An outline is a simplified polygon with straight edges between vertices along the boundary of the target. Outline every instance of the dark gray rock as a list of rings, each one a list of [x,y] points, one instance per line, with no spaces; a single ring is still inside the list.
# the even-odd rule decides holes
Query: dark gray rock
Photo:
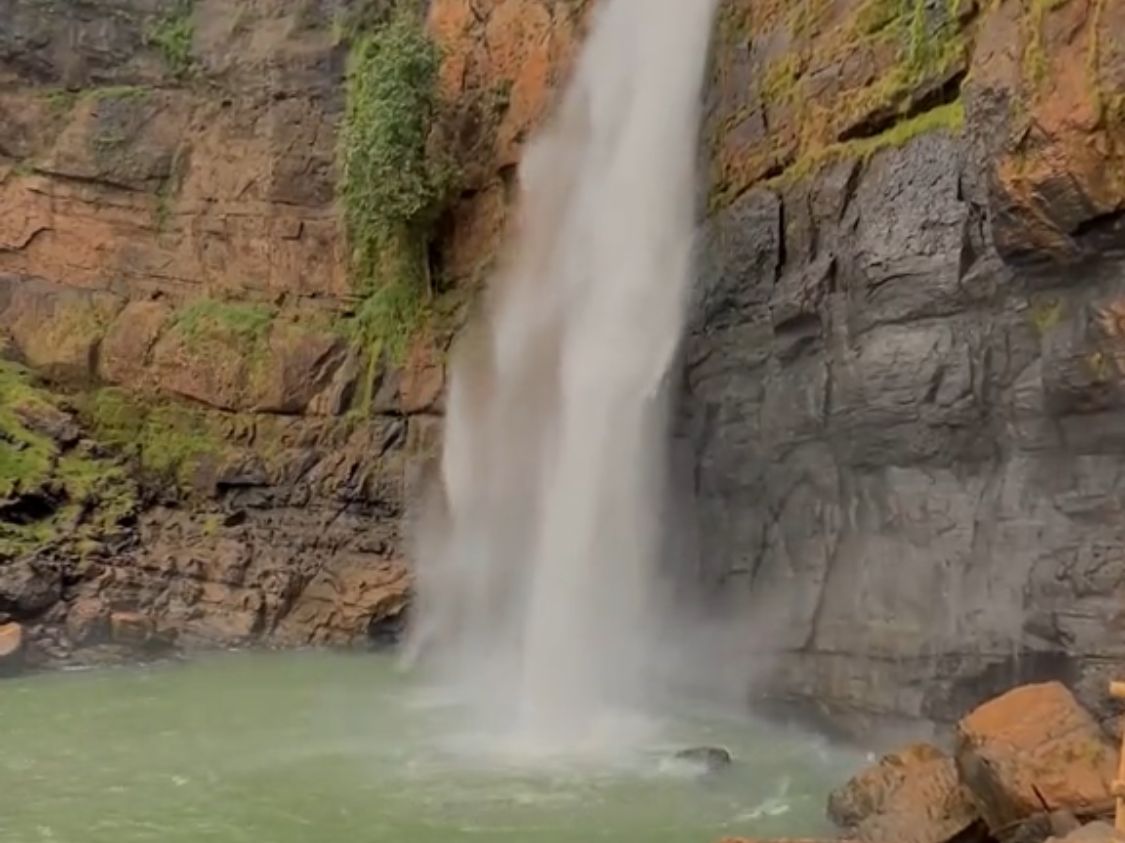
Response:
[[[896,720],[950,722],[990,695],[1021,681],[1060,678],[1077,687],[1088,705],[1103,706],[1105,665],[1125,654],[1118,633],[1125,590],[1125,399],[1117,338],[1125,332],[1125,269],[1113,250],[1083,266],[1081,284],[1070,267],[1030,270],[1010,241],[1002,255],[992,243],[997,216],[982,205],[990,164],[979,143],[938,133],[880,153],[867,162],[841,163],[784,192],[750,191],[708,221],[685,358],[679,447],[692,467],[677,474],[693,478],[696,546],[684,566],[699,571],[715,603],[741,620],[755,670],[754,693],[765,701],[815,705],[860,731]]]
[[[702,746],[688,748],[677,752],[674,757],[678,760],[688,762],[699,765],[706,773],[713,773],[729,766],[732,762],[732,757],[729,751],[724,748],[708,746]]]

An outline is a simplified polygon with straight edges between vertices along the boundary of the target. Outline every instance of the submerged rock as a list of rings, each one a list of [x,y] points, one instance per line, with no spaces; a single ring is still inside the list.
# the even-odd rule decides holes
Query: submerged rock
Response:
[[[732,757],[728,750],[720,747],[700,746],[685,749],[677,752],[674,757],[677,760],[699,765],[708,773],[715,772],[729,766],[732,762]]]

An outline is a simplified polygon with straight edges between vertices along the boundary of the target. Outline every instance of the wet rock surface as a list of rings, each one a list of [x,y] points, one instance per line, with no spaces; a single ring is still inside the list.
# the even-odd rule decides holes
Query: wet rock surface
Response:
[[[1112,20],[1120,19],[1122,3],[1064,2],[1034,21],[1021,3],[960,4],[957,17],[937,4],[920,4],[934,40],[951,48],[943,61],[911,63],[910,38],[891,11],[874,37],[860,37],[876,4],[826,3],[802,17],[787,13],[783,4],[725,3],[708,116],[709,206],[685,365],[678,457],[684,486],[694,486],[696,554],[685,569],[703,574],[705,594],[759,649],[754,691],[762,702],[791,709],[805,703],[858,734],[923,720],[950,724],[968,707],[1021,682],[1064,679],[1104,718],[1106,668],[1122,655],[1116,628],[1125,564],[1120,557],[1121,391],[1119,308],[1125,289],[1125,242],[1118,219],[1125,204],[1125,125],[1101,107],[1124,90]]]

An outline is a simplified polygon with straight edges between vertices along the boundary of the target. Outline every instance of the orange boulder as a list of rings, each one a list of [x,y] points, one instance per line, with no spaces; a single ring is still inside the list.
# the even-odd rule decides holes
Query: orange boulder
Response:
[[[896,841],[900,843],[944,843],[960,834],[980,819],[972,796],[959,780],[954,760],[937,748],[927,744],[916,744],[884,757],[876,764],[862,771],[829,796],[828,815],[852,837],[865,841]]]
[[[24,636],[22,626],[18,623],[7,623],[0,626],[0,664],[15,662],[21,656],[24,642]]]
[[[1115,776],[1117,753],[1101,732],[1095,720],[1060,683],[1049,683],[1018,688],[977,708],[958,725],[956,760],[963,781],[972,791],[980,811],[993,834],[998,834],[1033,816],[1065,809],[1079,816],[1089,816],[1112,808],[1111,786]]]

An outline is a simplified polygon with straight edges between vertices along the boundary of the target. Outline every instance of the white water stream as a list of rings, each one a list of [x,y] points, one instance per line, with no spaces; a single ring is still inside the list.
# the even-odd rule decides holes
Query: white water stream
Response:
[[[665,457],[668,375],[683,331],[695,215],[695,168],[700,98],[715,0],[602,0],[595,13],[593,28],[556,115],[526,152],[521,173],[522,197],[507,261],[492,281],[486,304],[459,344],[453,360],[440,497],[422,524],[419,611],[414,643],[502,722],[521,748],[534,751],[599,747],[628,733],[614,713],[643,694],[643,668],[654,637],[653,614]]]

